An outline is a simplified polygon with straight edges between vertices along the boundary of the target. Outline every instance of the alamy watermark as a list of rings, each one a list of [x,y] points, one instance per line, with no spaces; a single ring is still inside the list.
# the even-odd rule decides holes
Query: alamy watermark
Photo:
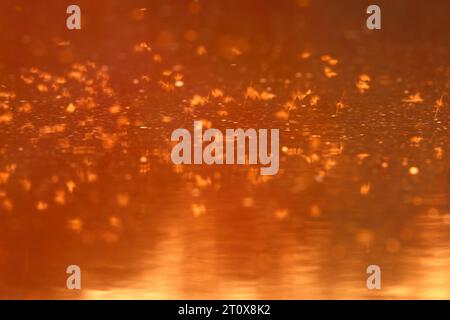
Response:
[[[66,273],[70,275],[67,279],[66,284],[67,288],[70,290],[80,290],[81,288],[81,270],[79,266],[77,265],[69,265],[66,270]]]
[[[366,284],[367,288],[370,290],[380,290],[381,288],[381,268],[377,265],[369,265],[366,270],[366,273],[370,275],[367,279]]]
[[[270,129],[270,153],[268,148],[269,134],[269,129],[259,129],[257,130],[250,128],[246,130],[242,129],[226,129],[224,134],[218,129],[212,128],[208,129],[203,132],[203,125],[202,121],[194,121],[193,136],[186,128],[179,128],[173,131],[171,137],[171,141],[179,141],[172,149],[171,158],[174,164],[205,164],[209,165],[216,164],[259,164],[263,166],[260,170],[261,175],[274,175],[278,173],[279,169],[279,129]],[[203,148],[204,142],[210,142]],[[248,142],[248,154],[246,154],[247,148],[247,140]]]
[[[67,17],[66,21],[66,25],[69,30],[75,30],[73,29],[80,30],[81,28],[81,10],[79,6],[77,5],[69,5],[66,10],[66,13],[71,15]]]
[[[367,7],[366,13],[371,15],[367,18],[366,25],[369,30],[373,30],[375,29],[380,30],[381,28],[381,10],[379,6],[377,5],[371,5]]]

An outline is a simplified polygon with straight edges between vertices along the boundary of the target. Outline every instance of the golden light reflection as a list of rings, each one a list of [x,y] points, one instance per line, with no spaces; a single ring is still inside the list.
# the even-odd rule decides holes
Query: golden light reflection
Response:
[[[82,12],[88,16],[79,32],[68,31],[61,22],[66,10],[59,4],[15,0],[15,6],[0,11],[2,46],[0,53],[0,298],[163,299],[450,299],[450,227],[448,103],[450,42],[432,30],[448,30],[448,10],[421,1],[403,2],[403,16],[397,17],[392,2],[382,2],[386,27],[381,36],[363,29],[361,4],[349,5],[309,0],[275,1],[166,1],[147,8],[123,1],[107,9],[97,2],[82,3]],[[171,131],[191,127],[194,120],[202,120],[204,128],[280,128],[280,170],[276,176],[262,176],[254,165],[176,165],[171,162]],[[64,288],[67,265],[79,264],[83,273],[83,290],[76,292]],[[374,263],[382,268],[382,291],[366,289],[366,267]],[[409,11],[427,12],[432,18],[410,24]]]

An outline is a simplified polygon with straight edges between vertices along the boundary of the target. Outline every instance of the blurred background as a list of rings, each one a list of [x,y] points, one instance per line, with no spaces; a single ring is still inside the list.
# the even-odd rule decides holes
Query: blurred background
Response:
[[[368,1],[285,0],[281,1],[226,0],[130,1],[76,1],[81,9],[82,30],[66,29],[66,9],[73,1],[5,1],[0,4],[0,295],[3,299],[394,299],[450,299],[450,167],[449,163],[450,1],[393,0],[375,2],[381,7],[382,30],[366,29]],[[213,128],[280,128],[280,173],[275,176],[260,176],[256,166],[174,166],[170,159],[170,133],[177,128],[191,128],[195,119]],[[366,267],[372,264],[381,266],[383,289],[371,291],[366,288]],[[67,290],[65,269],[72,264],[81,266],[82,290]]]

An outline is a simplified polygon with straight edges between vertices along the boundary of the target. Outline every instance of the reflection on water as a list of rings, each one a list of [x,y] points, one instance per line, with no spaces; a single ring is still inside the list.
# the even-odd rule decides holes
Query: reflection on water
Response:
[[[2,35],[0,107],[0,298],[133,298],[144,299],[211,298],[244,299],[361,298],[450,298],[449,107],[449,32],[435,32],[447,28],[449,2],[441,1],[409,7],[402,1],[379,4],[406,16],[386,13],[383,20],[387,30],[375,35],[361,29],[362,4],[343,7],[320,1],[287,1],[282,4],[254,2],[221,2],[183,1],[146,4],[111,1],[80,3],[86,24],[78,34],[63,29],[64,6],[53,4],[41,13],[39,0],[32,4],[18,1],[10,8],[1,11]],[[261,176],[255,166],[174,166],[170,159],[170,133],[177,128],[191,128],[195,119],[215,128],[280,128],[280,173],[275,176]],[[382,268],[382,291],[369,291],[366,287],[366,267],[374,263]],[[82,291],[66,290],[66,266],[78,264],[82,271]],[[411,26],[409,21],[419,8],[423,15]],[[49,15],[61,15],[61,21],[49,19]],[[245,25],[229,22],[246,21]]]

